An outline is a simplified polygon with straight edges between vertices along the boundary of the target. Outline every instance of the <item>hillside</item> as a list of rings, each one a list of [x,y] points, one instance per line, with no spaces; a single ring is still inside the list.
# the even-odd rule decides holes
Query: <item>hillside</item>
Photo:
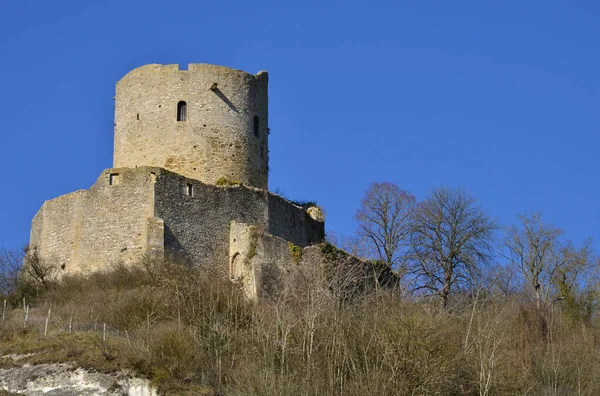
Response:
[[[559,303],[542,312],[521,295],[504,296],[481,292],[471,295],[456,295],[451,306],[443,311],[438,300],[420,299],[386,287],[356,287],[356,278],[331,273],[308,265],[295,267],[286,279],[288,283],[268,297],[255,302],[248,300],[237,286],[214,268],[188,268],[171,262],[164,265],[148,262],[133,268],[117,267],[89,278],[66,277],[61,283],[36,284],[24,283],[8,298],[8,307],[0,329],[0,349],[3,368],[29,364],[67,363],[75,367],[106,373],[125,372],[150,379],[162,394],[282,395],[451,394],[573,394],[592,395],[600,393],[598,346],[600,331],[596,317],[579,316]],[[29,308],[29,318],[24,326],[23,297]],[[19,361],[5,358],[18,355]],[[44,334],[49,311],[47,335]]]

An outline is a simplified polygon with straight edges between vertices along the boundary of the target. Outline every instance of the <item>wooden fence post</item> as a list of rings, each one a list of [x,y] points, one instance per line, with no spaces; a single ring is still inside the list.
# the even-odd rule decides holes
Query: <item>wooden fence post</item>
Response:
[[[50,306],[48,313],[48,315],[46,319],[44,332],[44,336],[48,335],[47,334],[48,328],[48,326],[51,314],[51,308]]]
[[[29,305],[27,305],[25,311],[24,328],[26,328],[28,320],[29,312]]]

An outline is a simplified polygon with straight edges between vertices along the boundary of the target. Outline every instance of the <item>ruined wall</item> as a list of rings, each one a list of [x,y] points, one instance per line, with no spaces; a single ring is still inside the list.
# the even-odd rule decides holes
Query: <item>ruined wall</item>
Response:
[[[351,255],[327,243],[323,243],[300,248],[281,238],[268,234],[255,233],[252,225],[233,223],[231,230],[230,272],[232,280],[240,283],[246,295],[250,298],[278,298],[285,290],[290,288],[299,293],[305,293],[308,287],[313,293],[317,288],[331,296],[348,299],[382,288],[393,289],[399,285],[399,278],[392,269],[377,261],[362,259]]]
[[[148,239],[148,218],[152,218],[154,213],[153,200],[153,193],[155,173],[152,168],[124,169],[106,169],[90,189],[86,197],[81,224],[81,235],[79,241],[79,271],[87,272],[105,268],[107,264],[121,262],[128,264],[138,261],[145,253]]]
[[[296,258],[293,256],[290,244],[284,239],[268,234],[261,234],[257,236],[256,245],[256,253],[252,259],[251,264],[255,272],[255,296],[249,297],[276,297],[284,289],[286,277],[295,266],[299,264],[300,257]]]
[[[82,202],[88,193],[84,189],[45,202],[33,219],[30,237],[30,250],[45,259],[47,263],[57,267],[71,267],[72,261],[77,259],[78,251],[78,241],[82,208]]]
[[[269,224],[268,233],[280,237],[297,245],[303,247],[323,241],[325,235],[324,226],[324,222],[313,219],[308,214],[305,208],[298,206],[287,200],[277,195],[269,193]]]
[[[261,234],[269,233],[300,246],[304,246],[322,241],[324,237],[324,222],[314,220],[307,214],[305,209],[267,191],[241,186],[217,186],[209,185],[163,170],[156,179],[156,216],[164,220],[165,232],[165,251],[180,257],[189,257],[197,264],[217,262],[225,268],[228,262],[230,229],[231,221],[250,224]]]
[[[215,264],[226,270],[230,261],[230,235],[232,222],[251,224],[257,235],[273,234],[296,245],[303,246],[323,240],[323,222],[311,219],[304,209],[264,190],[242,186],[213,186],[155,167],[115,168],[105,170],[90,189],[76,192],[46,202],[32,221],[31,247],[37,250],[42,258],[50,260],[57,266],[64,266],[66,273],[86,273],[106,268],[110,264],[122,262],[126,264],[134,263],[149,253],[157,257],[172,256],[178,259],[185,259],[196,265]]]
[[[165,254],[172,254],[176,257],[189,259],[197,265],[216,263],[226,270],[228,261],[230,222],[234,220],[240,222],[251,223],[263,230],[267,228],[268,216],[267,191],[237,186],[217,186],[209,185],[163,170],[158,176],[156,182],[155,215],[163,219],[165,227]]]
[[[256,263],[255,257],[257,253],[258,235],[257,228],[249,224],[233,221],[230,223],[229,244],[229,260],[228,275],[231,280],[241,285],[246,295],[251,298],[255,298],[257,294]]]
[[[190,64],[187,70],[179,70],[178,65],[160,65],[154,64],[140,67],[127,74],[116,84],[115,116],[114,167],[157,166],[212,185],[221,177],[242,182],[246,185],[268,189],[268,75],[265,71],[254,75],[225,67],[205,64]],[[177,104],[181,101],[187,102],[187,121],[177,121]],[[258,138],[254,133],[254,117],[258,117]]]
[[[58,267],[64,267],[63,273],[84,273],[104,269],[110,264],[119,262],[130,263],[139,259],[145,252],[150,242],[156,243],[156,237],[160,232],[160,222],[153,221],[153,191],[154,177],[150,169],[138,168],[137,170],[121,169],[109,169],[104,171],[88,191],[82,190],[45,202],[33,221],[30,242],[30,247],[39,253],[40,257]],[[162,234],[160,240],[162,245]]]
[[[284,239],[268,234],[262,233],[253,225],[233,221],[230,228],[229,243],[230,247],[229,256],[229,276],[232,281],[240,283],[247,297],[254,298],[265,296],[274,296],[282,289],[284,278],[291,268],[299,262],[300,257],[294,257],[291,252],[290,244]]]

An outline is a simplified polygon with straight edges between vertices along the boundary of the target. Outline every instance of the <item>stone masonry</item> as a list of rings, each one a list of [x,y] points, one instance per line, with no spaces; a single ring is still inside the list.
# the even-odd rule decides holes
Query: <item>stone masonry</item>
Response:
[[[306,247],[324,240],[324,223],[320,208],[300,206],[268,191],[268,153],[267,72],[254,75],[220,66],[190,63],[187,70],[180,70],[178,65],[145,65],[130,72],[116,84],[114,167],[103,171],[90,190],[80,190],[45,202],[32,221],[29,253],[61,269],[60,274],[85,274],[106,269],[117,262],[135,266],[144,256],[171,257],[197,265],[216,264],[228,270],[231,278],[241,281],[250,298],[260,295],[262,263],[280,262],[287,265],[293,262],[289,253],[292,247]]]
[[[148,65],[137,68],[126,75],[116,84],[114,167],[156,166],[164,168],[185,176],[213,185],[220,177],[240,181],[245,185],[268,189],[268,74],[263,71],[255,75],[219,66],[200,64],[190,64],[187,70],[179,70],[178,65]],[[186,104],[185,121],[178,121],[177,106],[182,102]]]

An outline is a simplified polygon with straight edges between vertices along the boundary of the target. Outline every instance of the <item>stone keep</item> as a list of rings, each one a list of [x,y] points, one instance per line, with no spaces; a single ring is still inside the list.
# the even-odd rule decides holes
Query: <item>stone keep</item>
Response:
[[[254,75],[220,66],[201,64],[190,64],[187,70],[179,70],[178,65],[146,65],[131,71],[116,84],[114,167],[157,166],[206,183],[213,183],[220,178],[241,181],[244,185],[268,189],[268,75],[265,71]]]
[[[178,65],[146,65],[131,71],[117,83],[115,101],[115,136],[113,168],[105,169],[90,190],[80,190],[45,202],[32,221],[29,253],[60,269],[59,274],[83,274],[106,269],[115,264],[135,265],[148,256],[155,258],[171,257],[197,265],[215,264],[228,271],[231,278],[241,281],[249,296],[257,297],[263,287],[262,267],[293,264],[290,254],[291,246],[306,247],[324,240],[324,221],[319,207],[298,205],[268,191],[268,123],[267,72],[254,75],[220,66],[190,63],[187,70],[180,70]]]

